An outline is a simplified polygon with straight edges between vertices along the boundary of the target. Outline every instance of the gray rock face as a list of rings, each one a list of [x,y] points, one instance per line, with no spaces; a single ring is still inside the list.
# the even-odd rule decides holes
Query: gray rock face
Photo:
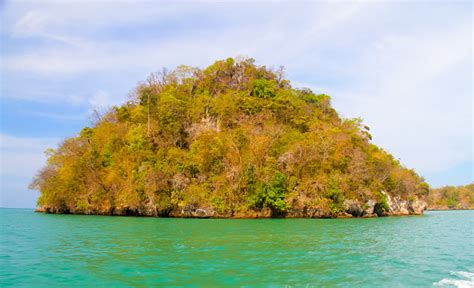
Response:
[[[412,201],[408,201],[407,210],[413,214],[419,215],[423,213],[427,206],[427,203],[424,201],[422,201],[417,198],[416,199]]]
[[[139,207],[138,210],[139,215],[151,216],[155,217],[158,216],[157,211],[157,207],[151,203],[147,203],[147,205],[142,206],[144,207]]]
[[[181,211],[180,215],[177,216],[182,217],[203,218],[209,218],[214,216],[215,215],[215,211],[211,208],[197,207],[194,205],[186,205]]]
[[[388,214],[391,215],[411,215],[409,214],[419,215],[423,213],[427,206],[426,202],[417,198],[413,200],[403,200],[398,196],[392,198],[389,194],[382,191],[382,193],[386,196],[389,209]]]
[[[364,211],[361,206],[358,200],[349,200],[345,199],[343,203],[343,207],[346,213],[347,213],[355,217],[361,217],[364,213]]]
[[[388,206],[389,206],[389,213],[394,213],[394,211],[398,211],[400,208],[400,203],[396,200],[398,199],[393,198],[387,193],[385,191],[381,191],[381,195],[382,194],[386,197]]]
[[[367,216],[371,216],[374,215],[374,209],[376,202],[376,201],[371,199],[366,202],[364,212],[363,214]]]
[[[404,200],[401,200],[400,210],[399,208],[398,212],[398,215],[408,215],[410,214],[408,210],[407,211],[408,203],[408,202]]]
[[[302,206],[298,208],[290,208],[281,214],[274,215],[269,207],[254,211],[247,211],[241,214],[220,214],[216,211],[210,205],[202,206],[196,203],[188,204],[183,207],[159,207],[151,202],[138,207],[131,207],[125,206],[113,207],[108,210],[100,211],[86,209],[70,211],[63,207],[38,207],[36,211],[44,213],[67,214],[87,214],[108,215],[131,216],[168,217],[201,218],[211,218],[215,217],[230,218],[269,218],[276,217],[299,218],[322,218],[345,217],[369,217],[399,215],[421,215],[427,206],[427,203],[421,199],[416,197],[404,200],[399,196],[392,197],[388,192],[380,191],[384,199],[375,200],[371,199],[364,203],[356,199],[345,199],[342,206],[343,210],[336,213],[324,207],[314,207]]]
[[[292,218],[323,218],[328,217],[330,216],[325,213],[321,209],[317,208],[304,207],[303,209],[288,209],[286,214],[285,217]]]
[[[213,216],[215,212],[211,209],[197,209],[192,213],[194,217],[204,218],[208,218]]]

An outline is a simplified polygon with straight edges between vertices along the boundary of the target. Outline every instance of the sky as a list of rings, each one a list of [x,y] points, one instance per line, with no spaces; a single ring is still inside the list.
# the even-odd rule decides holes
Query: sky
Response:
[[[425,178],[432,187],[466,184],[474,181],[473,140],[473,5],[470,1],[462,2],[269,2],[138,1],[0,1],[0,91],[1,103],[0,160],[1,207],[34,207],[39,193],[26,188],[38,170],[45,165],[44,149],[56,147],[62,140],[79,132],[82,127],[90,125],[92,112],[123,103],[136,85],[151,73],[165,67],[171,69],[181,64],[203,68],[222,58],[246,56],[256,59],[257,64],[272,67],[284,66],[293,87],[309,87],[315,92],[332,96],[332,104],[343,117],[361,117],[371,129],[374,143],[389,151],[407,167],[413,169]]]

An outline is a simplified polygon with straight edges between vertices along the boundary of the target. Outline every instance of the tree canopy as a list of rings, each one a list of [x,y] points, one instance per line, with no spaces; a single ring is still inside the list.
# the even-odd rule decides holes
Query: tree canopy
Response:
[[[457,186],[446,186],[439,188],[431,190],[427,199],[428,203],[430,209],[474,209],[474,183],[470,183],[472,184]]]
[[[336,216],[345,213],[344,203],[347,199],[366,203],[370,200],[382,202],[381,191],[406,200],[425,196],[429,187],[414,171],[403,167],[392,155],[371,143],[369,128],[359,119],[342,119],[331,106],[329,96],[315,93],[308,89],[295,89],[284,76],[282,69],[274,70],[256,65],[253,59],[228,59],[215,62],[204,70],[181,65],[170,73],[165,70],[151,74],[149,78],[138,86],[128,102],[107,112],[91,127],[86,127],[75,136],[65,140],[57,149],[48,151],[47,165],[38,173],[30,187],[40,190],[38,206],[50,212],[94,214],[146,215],[155,216],[187,216],[211,210],[216,217],[290,216],[296,211],[315,209],[323,215]]]

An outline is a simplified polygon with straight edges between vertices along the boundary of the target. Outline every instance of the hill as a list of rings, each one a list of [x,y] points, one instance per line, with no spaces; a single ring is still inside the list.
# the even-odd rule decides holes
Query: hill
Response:
[[[48,162],[31,183],[31,188],[39,190],[38,211],[53,213],[160,216],[167,217],[332,217],[401,215],[422,213],[429,187],[414,171],[405,168],[387,152],[371,143],[369,128],[359,119],[342,119],[331,106],[329,96],[315,93],[308,89],[294,89],[284,75],[282,69],[272,70],[255,64],[253,59],[228,59],[216,62],[202,70],[181,65],[171,72],[154,73],[143,83],[138,86],[128,102],[107,112],[90,127],[86,127],[77,135],[66,140],[55,150],[48,150]]]
[[[428,209],[436,210],[465,209],[474,209],[474,183],[462,186],[446,186],[439,188],[431,190],[427,199],[428,203]]]

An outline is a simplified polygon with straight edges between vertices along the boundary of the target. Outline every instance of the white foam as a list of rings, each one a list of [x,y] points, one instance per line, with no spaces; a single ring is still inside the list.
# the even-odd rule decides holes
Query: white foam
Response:
[[[455,279],[445,278],[441,280],[438,282],[432,283],[436,286],[447,287],[469,288],[474,288],[474,274],[473,272],[461,271],[453,271],[450,273],[454,276],[456,276],[459,278],[465,278],[463,279]]]
[[[474,281],[474,273],[472,272],[459,271],[457,272],[452,272],[453,275],[458,275],[458,276],[466,278],[472,281]]]

